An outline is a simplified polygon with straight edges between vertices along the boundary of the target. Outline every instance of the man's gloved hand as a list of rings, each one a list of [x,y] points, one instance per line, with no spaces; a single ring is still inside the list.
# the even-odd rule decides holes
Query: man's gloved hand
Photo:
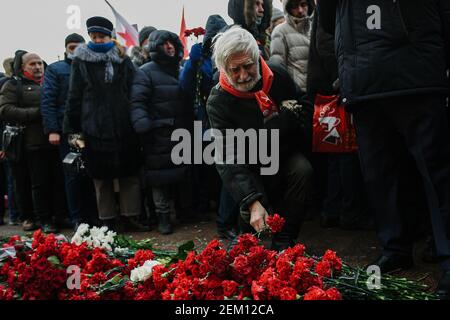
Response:
[[[70,146],[77,149],[84,149],[85,147],[85,142],[83,138],[82,134],[72,134],[68,136],[68,141]]]
[[[190,60],[194,63],[199,62],[203,55],[203,48],[201,44],[194,44],[191,48],[190,55],[189,53]]]
[[[308,101],[287,100],[282,102],[281,111],[293,115],[290,117],[293,121],[292,120],[291,124],[293,132],[297,132],[300,136],[296,137],[296,141],[300,143],[302,151],[309,151],[311,147],[312,139],[312,127],[314,108]]]

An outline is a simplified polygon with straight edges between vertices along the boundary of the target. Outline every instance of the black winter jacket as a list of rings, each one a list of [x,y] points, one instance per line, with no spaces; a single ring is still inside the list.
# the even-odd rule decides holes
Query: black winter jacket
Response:
[[[12,125],[16,125],[25,127],[24,132],[24,145],[27,150],[34,150],[51,147],[47,137],[44,133],[40,111],[40,106],[41,86],[32,81],[22,77],[18,77],[9,80],[4,84],[0,94],[0,119],[4,124],[8,123]]]
[[[399,0],[395,1],[379,0],[320,0],[319,5],[320,15],[325,29],[330,32],[336,31],[336,49],[339,67],[339,73],[343,102],[347,104],[353,104],[368,100],[422,93],[447,93],[450,87],[446,75],[446,69],[450,60],[450,53],[444,49],[450,35],[450,0]],[[378,16],[380,24],[376,24]]]
[[[181,180],[188,171],[188,167],[184,165],[175,165],[171,158],[172,149],[179,143],[170,141],[173,131],[181,128],[188,129],[193,126],[193,108],[189,104],[180,87],[178,78],[179,64],[183,56],[183,47],[177,35],[167,31],[159,30],[153,32],[150,37],[150,52],[152,61],[144,65],[137,72],[133,82],[131,99],[132,107],[131,115],[134,128],[139,135],[145,158],[144,172],[146,185],[153,186],[171,185]],[[168,40],[172,41],[176,49],[175,57],[170,58],[164,54],[162,45]]]
[[[83,133],[86,143],[86,166],[91,176],[96,179],[108,179],[124,177],[134,175],[137,171],[139,166],[138,145],[138,140],[132,127],[130,116],[130,91],[135,69],[129,57],[122,56],[119,52],[119,48],[115,47],[107,53],[108,58],[112,63],[113,77],[111,82],[106,82],[106,59],[105,54],[97,53],[91,50],[85,45],[80,45],[76,50],[72,66],[69,92],[64,121],[63,130],[65,134]]]
[[[221,131],[223,136],[226,136],[226,129],[241,129],[245,131],[249,129],[257,129],[280,130],[280,164],[293,153],[299,151],[302,147],[301,143],[302,139],[300,128],[294,115],[289,112],[280,112],[280,116],[264,123],[264,118],[255,99],[242,99],[234,96],[226,91],[219,84],[212,89],[207,104],[207,110],[212,129],[217,129]],[[251,165],[247,164],[223,164],[217,163],[216,166],[224,184],[240,207],[242,212],[248,211],[249,205],[258,200],[267,208],[271,207],[269,197],[266,193],[260,171],[262,164]],[[274,81],[269,95],[279,107],[286,100],[298,100],[300,93],[298,88],[283,66],[269,63],[270,68],[274,74]],[[238,157],[235,150],[235,159]],[[269,145],[267,150],[271,150]],[[249,154],[247,149],[245,153]]]
[[[320,17],[316,9],[314,17],[311,34],[311,39],[308,65],[307,80],[307,92],[309,100],[313,103],[317,94],[328,95],[336,94],[333,84],[338,80],[338,68],[334,45],[334,36],[323,29]]]

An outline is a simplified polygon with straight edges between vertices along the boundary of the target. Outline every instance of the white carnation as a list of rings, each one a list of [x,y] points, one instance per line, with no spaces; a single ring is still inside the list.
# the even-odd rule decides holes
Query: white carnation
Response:
[[[153,261],[149,260],[145,262],[143,266],[139,267],[136,268],[131,271],[130,280],[134,282],[144,282],[150,278],[152,274],[153,268],[158,265],[161,265],[161,263],[157,261]]]

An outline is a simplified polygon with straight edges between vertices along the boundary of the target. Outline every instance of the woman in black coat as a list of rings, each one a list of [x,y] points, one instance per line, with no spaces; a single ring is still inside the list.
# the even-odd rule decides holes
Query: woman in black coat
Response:
[[[113,227],[113,222],[116,218],[116,207],[113,181],[118,180],[120,191],[120,199],[121,215],[129,218],[124,220],[128,223],[131,229],[142,229],[133,217],[140,215],[140,184],[138,175],[139,165],[139,151],[137,138],[132,127],[130,117],[130,90],[135,70],[130,58],[125,55],[125,49],[111,39],[113,24],[103,17],[93,17],[87,21],[88,32],[92,41],[85,45],[80,45],[75,52],[75,57],[73,61],[68,100],[64,123],[64,133],[73,135],[80,134],[85,146],[83,150],[88,174],[94,179],[100,219],[104,221],[106,225]]]
[[[179,84],[179,68],[184,52],[183,47],[177,35],[171,32],[163,30],[157,30],[151,34],[149,42],[149,50],[151,58],[151,62],[144,65],[137,71],[132,88],[132,120],[134,128],[140,137],[145,156],[144,172],[146,185],[151,186],[156,212],[159,218],[159,231],[163,234],[172,234],[172,228],[170,224],[169,187],[179,185],[188,177],[190,168],[186,165],[176,165],[172,159],[172,150],[179,143],[172,140],[172,133],[177,129],[190,129],[193,125],[194,115],[193,108],[189,104]],[[191,198],[185,193],[190,192],[189,188],[184,188],[183,193],[184,198]]]

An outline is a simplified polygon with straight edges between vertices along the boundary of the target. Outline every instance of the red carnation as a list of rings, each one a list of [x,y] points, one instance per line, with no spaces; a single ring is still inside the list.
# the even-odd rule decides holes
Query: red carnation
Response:
[[[238,292],[238,283],[234,281],[224,280],[222,283],[223,290],[224,292],[224,296],[230,298],[230,297],[234,297]]]
[[[278,214],[274,214],[273,216],[269,216],[267,219],[267,224],[269,228],[272,233],[277,233],[281,232],[285,224],[285,219],[283,218]]]
[[[286,287],[282,289],[281,288],[279,295],[281,300],[297,300],[297,294],[296,290],[290,287]]]

